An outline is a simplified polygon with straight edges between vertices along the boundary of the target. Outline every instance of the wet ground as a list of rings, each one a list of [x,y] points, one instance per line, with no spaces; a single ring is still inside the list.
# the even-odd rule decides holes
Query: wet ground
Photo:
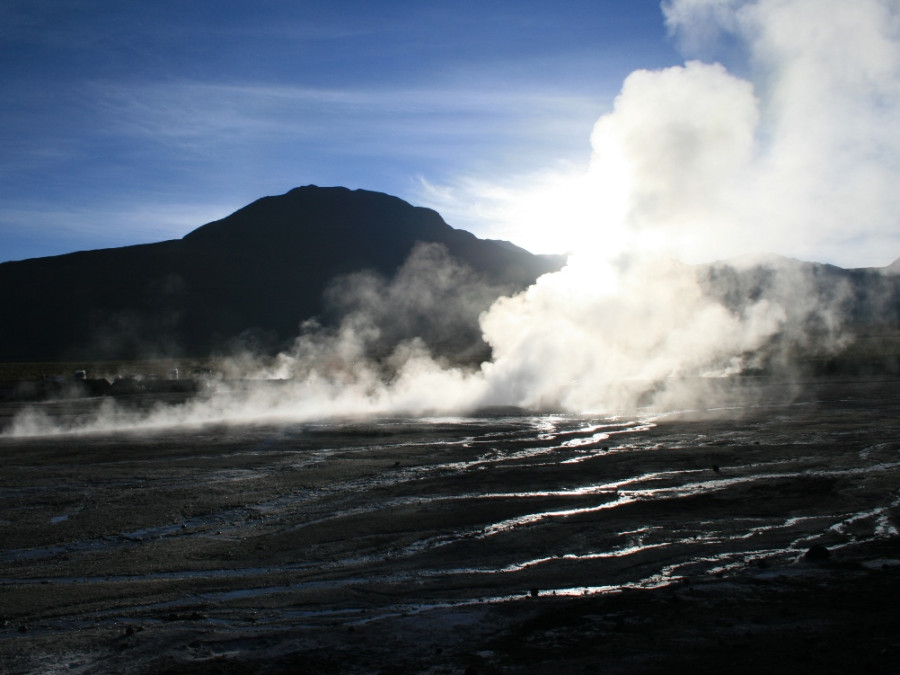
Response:
[[[0,439],[0,671],[13,673],[312,672],[662,672],[685,667],[700,672],[900,672],[900,389],[896,381],[810,382],[800,391],[775,390],[763,403],[747,407],[628,417],[504,414],[457,418],[364,420]],[[46,407],[51,415],[78,414],[69,403]],[[0,413],[8,418],[18,408],[11,403]]]

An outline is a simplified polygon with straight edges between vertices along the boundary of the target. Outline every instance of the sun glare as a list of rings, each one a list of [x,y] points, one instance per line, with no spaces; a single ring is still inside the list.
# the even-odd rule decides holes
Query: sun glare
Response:
[[[586,250],[608,259],[621,251],[625,243],[623,225],[626,189],[623,172],[597,171],[592,167],[586,171],[545,175],[504,192],[496,211],[497,220],[509,239],[535,253],[572,253]]]

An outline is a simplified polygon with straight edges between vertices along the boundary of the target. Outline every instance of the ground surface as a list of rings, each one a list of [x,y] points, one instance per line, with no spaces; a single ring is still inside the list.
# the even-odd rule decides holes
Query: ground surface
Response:
[[[777,388],[759,404],[710,412],[618,419],[520,415],[424,420],[397,419],[169,430],[138,434],[89,434],[0,439],[0,671],[12,673],[475,672],[900,672],[900,393],[897,382],[809,383],[803,390]],[[42,404],[49,416],[79,415],[96,403],[86,400]],[[22,405],[9,403],[0,412],[8,420]]]

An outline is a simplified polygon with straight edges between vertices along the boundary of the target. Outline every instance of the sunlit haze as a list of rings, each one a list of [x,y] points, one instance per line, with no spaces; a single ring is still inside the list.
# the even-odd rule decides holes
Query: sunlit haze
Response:
[[[587,246],[605,251],[648,245],[689,261],[758,252],[772,252],[853,267],[889,264],[900,250],[896,185],[900,166],[898,9],[895,0],[670,0],[623,3],[446,3],[435,9],[403,2],[248,7],[240,3],[158,3],[142,8],[116,3],[11,2],[0,9],[0,42],[6,66],[0,80],[0,133],[4,148],[0,194],[0,260],[176,238],[261,196],[312,183],[378,190],[437,209],[450,224],[486,238],[506,239],[534,252],[568,252]]]
[[[653,250],[692,263],[749,254],[775,253],[851,267],[889,265],[900,249],[900,197],[894,188],[900,175],[900,138],[893,122],[900,110],[900,5],[876,0],[852,3],[772,0],[722,2],[675,0],[662,4],[667,27],[688,60],[665,68],[636,70],[627,77],[609,110],[601,111],[590,138],[592,158],[576,169],[544,170],[525,176],[466,177],[447,188],[427,186],[433,200],[462,219],[489,221],[489,228],[536,251],[577,250],[589,245],[607,253],[614,249]]]
[[[385,323],[402,324],[403,313],[428,298],[437,316],[441,303],[466,303],[465,293],[440,279],[465,278],[435,249],[416,249],[394,279],[377,282],[377,300],[346,302],[353,309],[331,331],[303,325],[293,345],[271,361],[248,356],[232,365],[241,377],[291,379],[298,390],[246,392],[246,396],[197,402],[176,413],[151,414],[143,423],[200,422],[356,413],[450,413],[499,404],[580,412],[676,408],[719,400],[718,381],[765,366],[787,377],[796,348],[830,358],[852,341],[850,289],[788,259],[826,262],[845,267],[885,267],[900,256],[900,133],[900,5],[890,0],[673,0],[654,2],[590,3],[491,3],[489,11],[452,3],[437,11],[391,2],[374,13],[366,4],[340,3],[343,10],[255,15],[191,12],[187,26],[166,9],[149,10],[149,24],[132,12],[14,3],[2,9],[4,48],[17,59],[3,78],[6,145],[0,215],[6,259],[174,237],[259,197],[303,183],[337,184],[381,190],[438,210],[451,225],[540,252],[569,252],[569,265],[480,312],[479,328],[492,356],[472,369],[448,364],[417,336],[399,342],[385,361],[366,360]],[[749,294],[732,271],[750,260],[766,260],[765,282]],[[736,259],[730,270],[713,269],[714,289],[693,264]],[[42,419],[18,418],[15,434],[44,429]],[[67,52],[89,62],[87,78],[62,61]],[[54,86],[77,105],[73,112],[46,95]],[[267,37],[288,50],[244,51]],[[140,67],[136,72],[105,62],[115,56]]]
[[[0,5],[0,51],[4,65],[0,78],[0,261],[176,238],[209,221],[223,217],[261,196],[279,194],[300,185],[342,186],[386,192],[418,205],[435,206],[423,184],[450,187],[460,181],[493,177],[498,188],[521,192],[526,182],[503,183],[499,178],[526,177],[565,165],[582,169],[590,155],[589,136],[596,117],[608,109],[625,76],[635,68],[660,68],[680,58],[664,27],[657,0],[635,0],[627,3],[471,2],[424,3],[397,1],[373,3],[350,0],[329,3],[159,2],[149,3],[14,1]],[[492,237],[503,219],[486,207],[471,218],[445,214],[451,225]]]
[[[746,672],[900,672],[900,395],[900,0],[0,0],[0,578],[4,579],[0,673],[297,672]]]

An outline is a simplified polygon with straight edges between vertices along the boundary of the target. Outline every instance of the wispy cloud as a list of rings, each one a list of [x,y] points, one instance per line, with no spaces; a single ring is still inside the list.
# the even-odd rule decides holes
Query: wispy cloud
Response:
[[[605,110],[633,59],[652,62],[658,50],[669,52],[657,35],[634,42],[618,27],[632,25],[634,15],[660,23],[654,2],[623,10],[577,4],[550,6],[502,2],[476,7],[475,3],[331,3],[126,3],[11,0],[0,7],[0,42],[8,59],[0,76],[0,137],[5,151],[0,160],[0,195],[6,210],[22,214],[43,198],[74,211],[92,204],[103,214],[112,198],[132,199],[137,209],[156,200],[174,205],[254,198],[311,182],[383,190],[414,200],[419,193],[418,174],[437,184],[459,176],[526,174],[587,157],[590,149],[585,140],[595,118]],[[0,228],[44,227],[40,208],[31,221],[0,222]]]
[[[496,138],[506,135],[521,135],[526,125],[537,133],[571,133],[571,120],[596,115],[598,100],[596,96],[578,96],[565,92],[460,88],[411,88],[347,89],[306,87],[283,85],[229,84],[183,81],[140,84],[95,84],[93,88],[99,111],[110,124],[110,133],[152,137],[184,147],[202,142],[217,146],[245,139],[260,140],[275,138],[299,141],[324,138],[340,147],[341,137],[350,127],[364,128],[367,134],[388,143],[399,137],[424,139],[445,136],[482,136]],[[412,148],[394,145],[391,150],[408,153]]]

